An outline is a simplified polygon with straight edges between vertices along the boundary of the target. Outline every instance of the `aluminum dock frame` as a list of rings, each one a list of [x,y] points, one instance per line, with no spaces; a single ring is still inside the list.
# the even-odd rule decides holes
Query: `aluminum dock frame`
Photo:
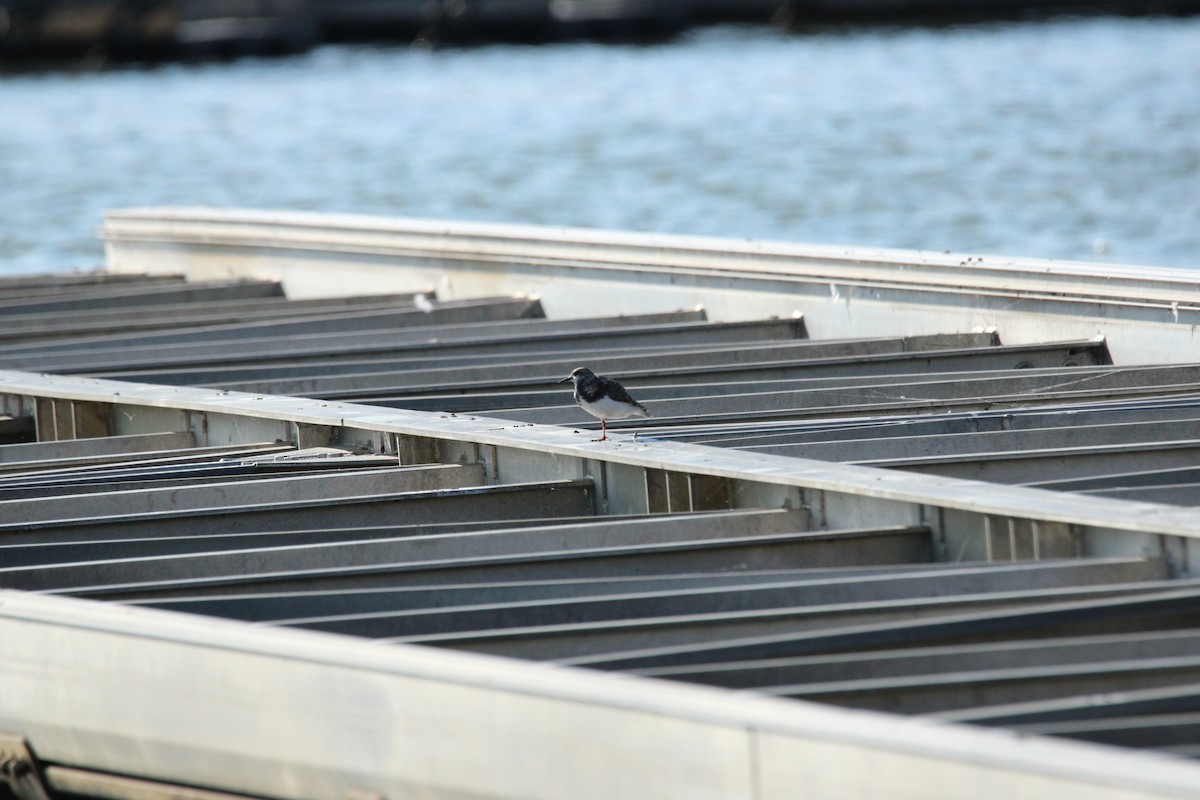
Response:
[[[10,338],[0,371],[0,478],[0,747],[7,754],[0,784],[24,797],[835,798],[1186,798],[1200,793],[1193,730],[1200,671],[1195,575],[1200,526],[1191,504],[1113,496],[1096,464],[1129,452],[1175,482],[1195,434],[1187,367],[1200,290],[1186,273],[911,253],[853,251],[674,237],[171,208],[112,214],[105,226],[111,279],[139,286],[104,290],[105,303],[135,303],[141,313],[64,311],[49,298],[8,310],[11,330],[57,315],[74,330]],[[723,380],[658,380],[652,366],[642,387],[657,416],[597,444],[580,416],[558,425],[553,389],[540,401],[536,386],[596,344],[571,325],[598,302],[628,325]],[[532,340],[567,348],[521,379],[536,389],[505,410],[504,392],[472,400],[447,374],[527,362]],[[994,452],[1046,465],[1045,442],[1072,456],[1075,486],[1052,490],[1026,466],[1005,482],[966,480],[933,463],[998,463]],[[182,273],[208,314],[255,306],[251,320],[171,331],[182,289],[152,285]],[[883,382],[960,409],[866,409],[851,387]],[[849,416],[746,406],[769,383],[779,396],[840,398],[861,404]],[[1020,378],[1026,402],[991,411],[945,388],[960,383],[992,388]],[[1035,403],[1065,376],[1109,393]],[[743,420],[694,387],[728,385]],[[352,299],[358,312],[316,303],[356,292],[389,300]],[[266,392],[319,377],[322,394]],[[752,366],[719,362],[727,352],[768,354]],[[625,347],[623,370],[658,356]],[[419,361],[434,341],[448,369]],[[746,443],[767,431],[787,452]],[[160,296],[162,328],[143,301]],[[1089,444],[1070,443],[1070,428],[1087,430]],[[929,451],[944,440],[976,449]],[[795,454],[818,446],[824,461]],[[437,375],[443,394],[422,390]]]

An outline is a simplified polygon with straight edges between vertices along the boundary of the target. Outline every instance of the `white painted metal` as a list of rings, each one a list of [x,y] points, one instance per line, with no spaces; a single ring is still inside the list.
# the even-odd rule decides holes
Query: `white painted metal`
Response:
[[[110,402],[117,391],[122,406],[176,409],[192,413],[311,425],[366,429],[497,449],[496,461],[487,466],[500,481],[564,478],[591,474],[598,469],[595,458],[608,464],[716,476],[738,481],[778,485],[879,503],[873,510],[881,516],[864,522],[830,504],[818,524],[839,527],[918,522],[911,514],[922,507],[1058,522],[1090,529],[1200,537],[1200,519],[1189,509],[1140,503],[1128,503],[1020,487],[1003,486],[888,470],[718,449],[682,443],[643,441],[620,435],[611,442],[592,442],[592,432],[554,426],[539,426],[473,416],[410,411],[299,398],[266,396],[180,387],[160,387],[87,378],[42,375],[0,370],[0,394],[56,397],[89,402]]]
[[[1200,276],[1194,271],[918,251],[821,246],[653,234],[287,212],[233,211],[201,208],[147,208],[108,213],[103,229],[110,269],[128,272],[186,272],[193,280],[238,277],[278,277],[292,297],[345,294],[371,284],[379,293],[436,290],[440,299],[521,293],[540,296],[549,317],[591,316],[597,307],[640,313],[703,304],[712,320],[731,320],[802,312],[814,337],[906,335],[1000,327],[1009,343],[1079,339],[1105,333],[1117,362],[1168,363],[1195,359],[1200,352],[1191,332],[1200,322]]]
[[[0,730],[20,725],[43,759],[85,768],[279,798],[422,797],[438,800],[477,798],[604,800],[619,797],[770,800],[802,796],[830,800],[959,799],[965,792],[988,798],[1123,800],[1195,797],[1200,766],[1172,758],[1013,735],[996,731],[735,694],[717,690],[425,649],[375,645],[350,637],[240,625],[201,617],[0,591],[0,670]]]

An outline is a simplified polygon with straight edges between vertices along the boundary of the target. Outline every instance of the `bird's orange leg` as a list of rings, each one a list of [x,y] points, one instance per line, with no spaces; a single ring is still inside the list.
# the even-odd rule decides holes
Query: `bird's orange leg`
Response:
[[[591,440],[595,442],[605,441],[607,440],[606,427],[606,419],[601,418],[602,424],[602,438]]]

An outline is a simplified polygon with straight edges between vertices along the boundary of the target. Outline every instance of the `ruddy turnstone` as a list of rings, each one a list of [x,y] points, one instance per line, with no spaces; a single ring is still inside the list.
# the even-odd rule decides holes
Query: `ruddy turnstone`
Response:
[[[560,382],[572,381],[574,385],[574,398],[577,404],[590,414],[600,419],[602,423],[602,436],[594,441],[607,441],[606,424],[608,419],[617,419],[631,417],[650,417],[649,411],[633,399],[621,384],[612,379],[596,375],[587,368],[579,367]]]

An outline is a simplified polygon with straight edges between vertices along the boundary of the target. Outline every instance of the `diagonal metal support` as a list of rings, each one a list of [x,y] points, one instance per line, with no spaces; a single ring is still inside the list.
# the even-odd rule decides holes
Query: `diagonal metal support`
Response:
[[[20,800],[50,800],[34,757],[23,738],[16,735],[0,733],[0,783],[6,784],[14,796]]]

